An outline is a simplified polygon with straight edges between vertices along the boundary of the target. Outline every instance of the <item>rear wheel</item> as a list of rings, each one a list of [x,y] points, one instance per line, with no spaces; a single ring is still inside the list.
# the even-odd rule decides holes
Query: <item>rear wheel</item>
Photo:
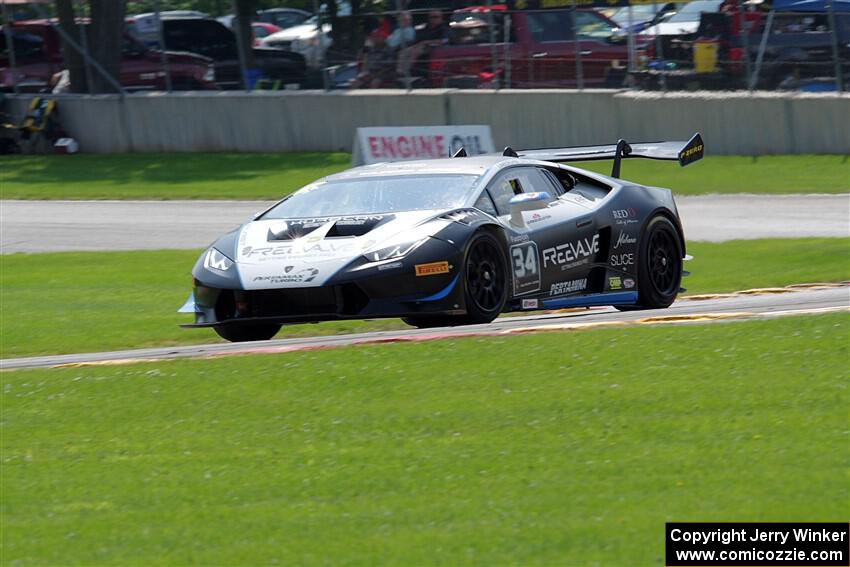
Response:
[[[648,223],[640,240],[640,248],[638,256],[638,303],[634,306],[617,306],[616,308],[622,311],[641,309],[665,308],[672,304],[679,292],[683,267],[681,241],[675,225],[666,217],[656,216]]]
[[[227,325],[217,326],[213,328],[219,336],[230,342],[241,342],[267,340],[272,338],[278,333],[282,326],[281,324],[255,324]]]

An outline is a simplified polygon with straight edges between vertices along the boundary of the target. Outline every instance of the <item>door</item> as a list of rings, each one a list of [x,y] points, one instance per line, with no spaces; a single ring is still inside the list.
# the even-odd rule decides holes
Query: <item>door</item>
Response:
[[[575,15],[576,21],[577,36],[582,65],[584,86],[604,86],[613,66],[622,69],[628,66],[628,49],[624,43],[611,43],[615,35],[616,25],[600,14],[590,11],[576,11]]]
[[[572,14],[570,10],[548,10],[544,11],[529,12],[526,17],[528,38],[529,40],[527,86],[532,88],[563,87],[571,87],[576,85],[576,57],[572,29]]]
[[[487,192],[491,197],[499,219],[508,229],[509,239],[509,264],[512,274],[514,296],[549,296],[555,291],[557,295],[585,290],[586,277],[599,245],[590,211],[577,203],[557,198],[562,191],[542,169],[535,167],[518,167],[509,169],[498,176],[488,185]],[[511,225],[509,201],[515,195],[524,192],[547,192],[553,197],[547,208],[522,213],[524,222],[522,226]]]

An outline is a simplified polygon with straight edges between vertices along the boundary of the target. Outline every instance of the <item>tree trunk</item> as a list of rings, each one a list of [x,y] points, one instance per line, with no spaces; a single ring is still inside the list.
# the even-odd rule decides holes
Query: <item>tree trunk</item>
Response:
[[[61,43],[64,63],[69,72],[71,85],[70,90],[75,93],[88,93],[88,88],[82,54],[74,48],[63,39]],[[56,0],[56,8],[61,28],[80,46],[80,37],[79,28],[76,23],[73,0]]]
[[[120,71],[122,56],[125,4],[125,0],[90,0],[91,19],[88,46],[90,53],[116,82],[120,84]],[[94,72],[92,93],[114,93],[117,89],[100,73]]]

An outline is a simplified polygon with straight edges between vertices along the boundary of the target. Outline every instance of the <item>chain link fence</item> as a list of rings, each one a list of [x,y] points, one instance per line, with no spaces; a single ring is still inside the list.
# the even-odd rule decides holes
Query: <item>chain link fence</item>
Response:
[[[127,16],[119,79],[114,82],[115,92],[157,90],[229,90],[423,88],[501,89],[594,88],[631,88],[652,90],[763,89],[843,90],[850,77],[850,11],[847,0],[801,0],[809,9],[773,10],[751,0],[695,0],[686,4],[660,3],[600,9],[574,3],[570,7],[544,10],[510,9],[507,4],[454,2],[440,8],[404,8],[400,1],[391,10],[374,10],[356,15],[281,9],[258,13],[253,23],[250,53],[244,53],[233,16],[171,11],[166,0],[153,3],[156,12]],[[85,19],[73,35],[52,19],[14,21],[4,7],[4,33],[0,37],[0,89],[9,92],[60,92],[69,89],[67,67],[62,55],[63,42],[83,55],[87,75],[106,73],[88,53]]]

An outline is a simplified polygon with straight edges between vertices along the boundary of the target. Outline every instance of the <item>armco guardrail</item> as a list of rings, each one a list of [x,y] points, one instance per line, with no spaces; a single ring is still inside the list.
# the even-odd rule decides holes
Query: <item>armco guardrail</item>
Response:
[[[850,154],[850,94],[822,93],[663,93],[601,90],[568,91],[560,90],[480,90],[364,91],[286,91],[251,93],[144,93],[121,97],[110,95],[91,96],[57,95],[62,126],[79,141],[82,151],[99,153],[122,152],[179,152],[212,151],[270,152],[350,150],[357,126],[490,124],[497,147],[507,145],[522,148],[610,143],[619,138],[643,141],[684,138],[700,130],[711,154],[744,155],[813,153]],[[13,118],[20,120],[30,96],[10,97]]]

